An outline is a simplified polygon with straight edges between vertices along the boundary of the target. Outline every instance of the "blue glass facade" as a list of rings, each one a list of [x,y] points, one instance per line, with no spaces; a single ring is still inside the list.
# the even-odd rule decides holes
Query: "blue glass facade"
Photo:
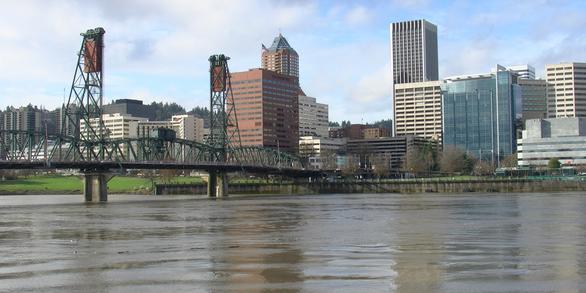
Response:
[[[467,153],[483,160],[496,162],[516,151],[516,144],[515,118],[519,111],[515,102],[519,100],[519,87],[516,83],[516,77],[509,71],[501,70],[491,74],[460,79],[448,79],[442,86],[443,128],[443,145],[456,147],[466,151]]]

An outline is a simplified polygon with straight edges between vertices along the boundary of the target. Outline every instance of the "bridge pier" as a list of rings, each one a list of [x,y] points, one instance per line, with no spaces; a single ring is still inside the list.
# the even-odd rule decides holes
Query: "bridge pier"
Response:
[[[209,177],[208,181],[207,190],[208,197],[213,198],[219,198],[223,197],[228,196],[228,182],[226,173],[214,171],[209,171]]]
[[[107,183],[113,176],[107,173],[103,172],[97,172],[93,173],[84,173],[84,194],[86,202],[107,202],[108,198],[107,187]]]

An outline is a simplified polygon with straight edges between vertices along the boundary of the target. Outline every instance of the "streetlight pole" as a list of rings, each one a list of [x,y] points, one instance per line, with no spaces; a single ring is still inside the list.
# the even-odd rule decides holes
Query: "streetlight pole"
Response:
[[[277,157],[278,163],[277,165],[279,170],[281,167],[280,152],[280,148],[279,139],[277,135],[277,153],[278,159]]]

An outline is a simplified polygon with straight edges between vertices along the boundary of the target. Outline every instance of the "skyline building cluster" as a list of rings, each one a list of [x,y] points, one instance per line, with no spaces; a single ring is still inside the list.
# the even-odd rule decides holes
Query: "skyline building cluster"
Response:
[[[534,119],[547,119],[571,117],[586,117],[586,63],[570,62],[545,65],[545,79],[536,79],[535,68],[529,64],[510,66],[497,65],[491,72],[439,78],[438,30],[436,25],[424,19],[390,23],[389,28],[393,102],[392,133],[387,133],[384,129],[361,124],[353,124],[337,129],[329,127],[329,106],[306,94],[300,85],[299,54],[281,33],[273,39],[270,47],[261,44],[260,67],[230,74],[239,131],[242,145],[268,147],[299,154],[301,145],[339,146],[341,140],[372,140],[397,136],[411,136],[459,148],[476,157],[497,164],[503,158],[516,152],[525,125]],[[102,107],[110,137],[116,138],[149,136],[156,128],[168,128],[177,131],[180,138],[202,141],[205,135],[204,120],[196,117],[175,115],[168,121],[155,121],[155,109],[150,105],[143,105],[142,100],[120,99]],[[52,126],[57,133],[63,124],[68,135],[75,128],[62,120],[65,111],[72,113],[77,109],[61,109],[51,115],[24,107],[0,113],[1,129],[43,131],[42,121],[55,120]]]
[[[528,64],[505,67],[498,65],[489,73],[481,74],[470,74],[440,79],[437,74],[438,63],[437,50],[437,27],[424,19],[392,23],[390,27],[391,69],[393,76],[393,115],[395,135],[415,135],[441,142],[444,147],[451,146],[457,147],[482,160],[487,160],[497,165],[505,157],[517,152],[517,141],[522,138],[522,131],[525,124],[534,119],[569,117],[586,117],[586,63],[571,62],[545,65],[546,79],[536,79],[535,68]]]

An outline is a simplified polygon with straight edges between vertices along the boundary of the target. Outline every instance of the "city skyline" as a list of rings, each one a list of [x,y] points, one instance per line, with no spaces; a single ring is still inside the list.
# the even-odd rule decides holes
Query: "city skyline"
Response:
[[[31,104],[52,108],[61,105],[64,90],[68,94],[81,32],[99,26],[105,27],[105,103],[122,98],[139,98],[148,103],[154,101],[175,102],[189,109],[196,106],[207,106],[209,91],[207,56],[216,53],[224,53],[231,57],[230,70],[234,72],[260,67],[261,43],[268,43],[281,32],[300,55],[300,83],[307,94],[330,106],[330,121],[370,122],[392,117],[389,27],[390,22],[424,18],[438,26],[439,68],[440,77],[485,72],[498,63],[503,65],[532,64],[536,69],[538,77],[542,77],[545,64],[586,60],[586,36],[583,29],[586,22],[582,17],[586,4],[575,1],[554,2],[546,1],[520,1],[516,3],[497,1],[489,3],[433,1],[376,1],[337,3],[329,1],[278,1],[198,2],[196,6],[190,2],[175,1],[123,2],[108,1],[86,4],[80,1],[54,1],[48,6],[38,0],[4,4],[0,18],[0,107]],[[82,11],[94,11],[90,16]]]

